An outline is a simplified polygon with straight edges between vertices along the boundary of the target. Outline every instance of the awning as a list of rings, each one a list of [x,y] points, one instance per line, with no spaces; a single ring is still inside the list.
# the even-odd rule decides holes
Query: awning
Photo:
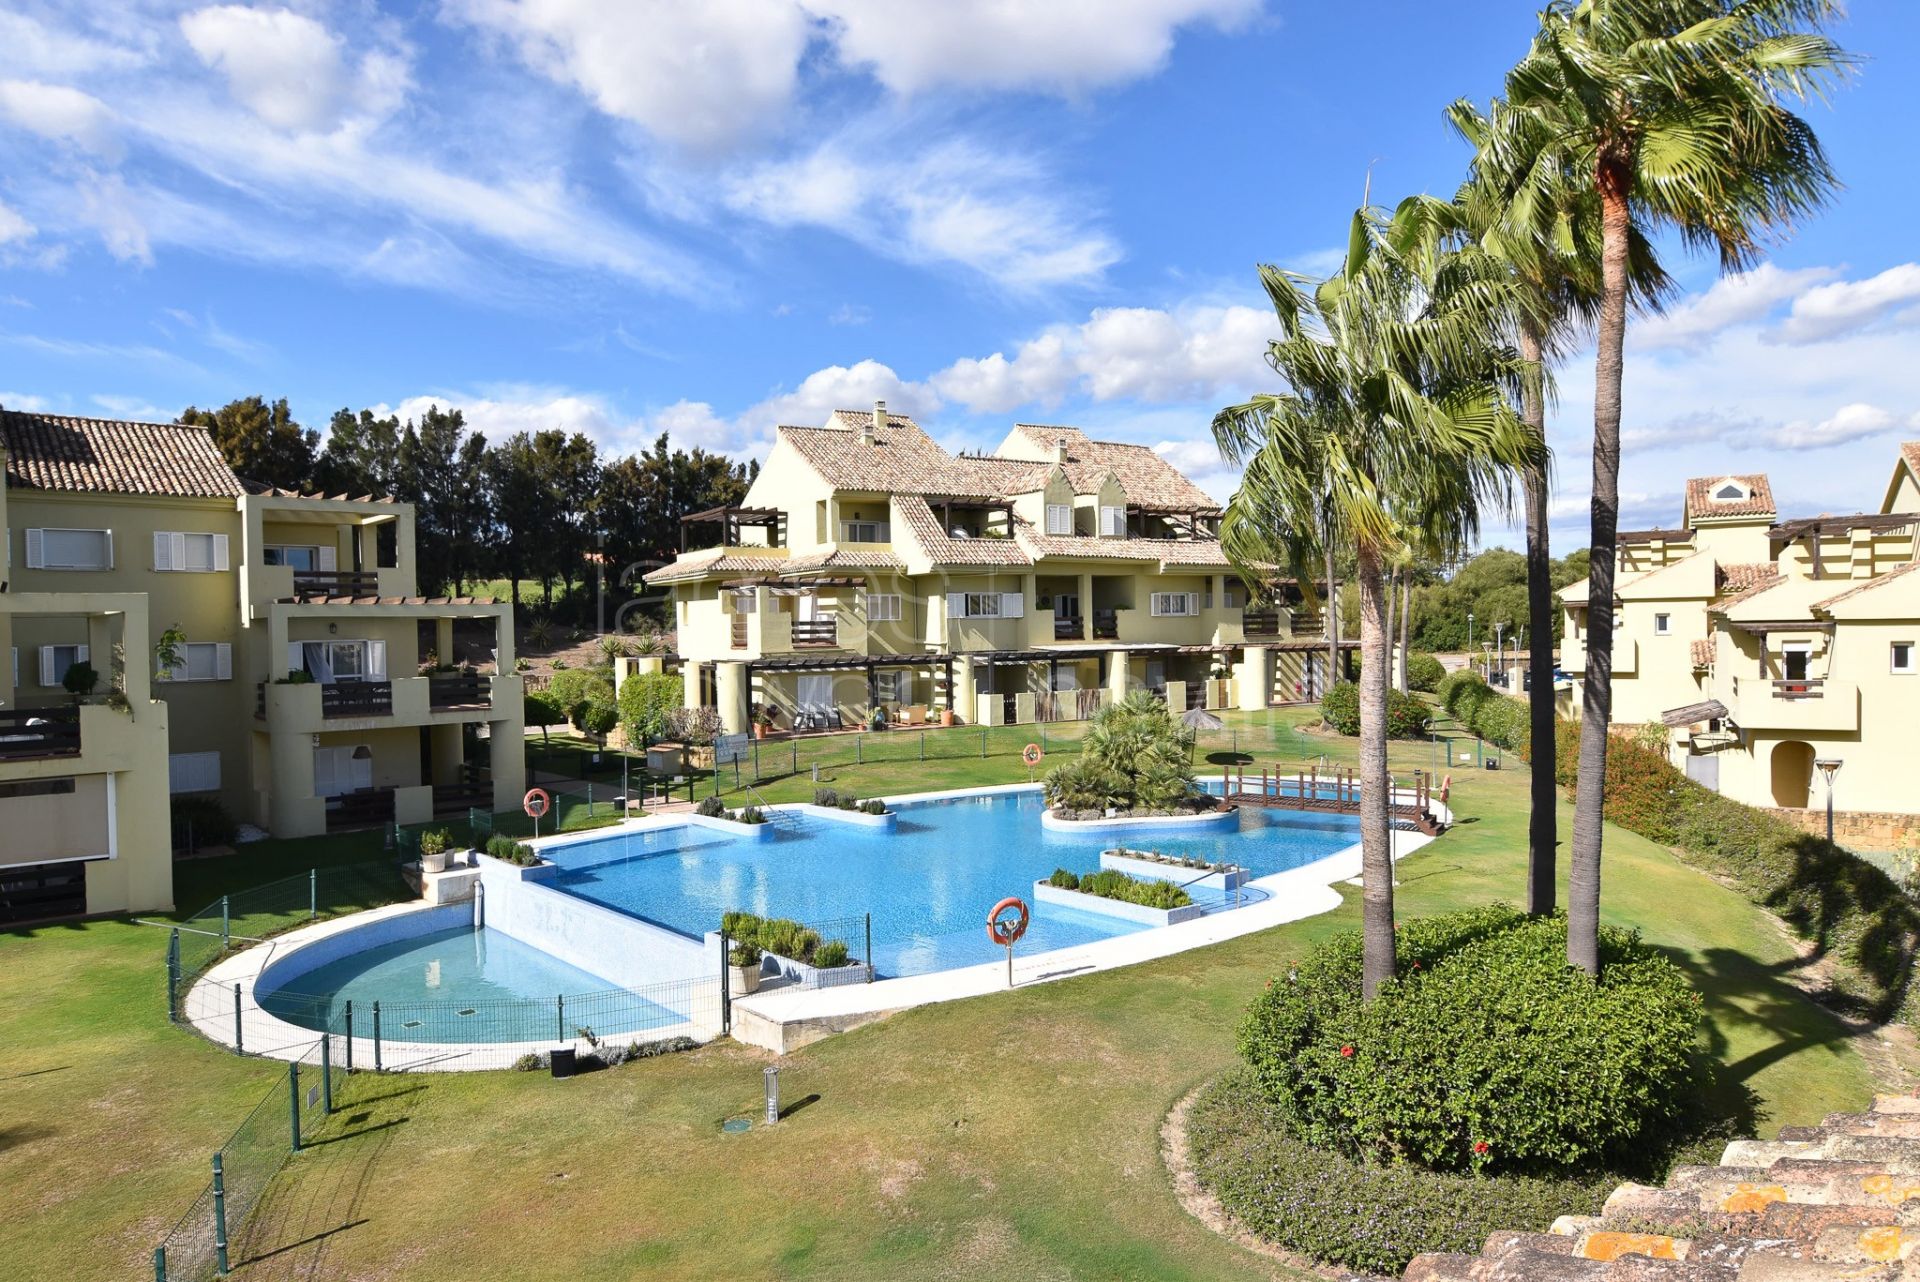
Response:
[[[1696,723],[1719,719],[1725,719],[1728,715],[1728,708],[1718,700],[1707,700],[1669,710],[1662,714],[1661,719],[1664,725],[1675,728]]]

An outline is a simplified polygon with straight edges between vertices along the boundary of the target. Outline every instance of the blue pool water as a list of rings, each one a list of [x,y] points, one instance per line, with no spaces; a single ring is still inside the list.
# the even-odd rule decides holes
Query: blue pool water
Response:
[[[686,1013],[632,994],[613,992],[615,984],[498,932],[461,927],[375,946],[300,974],[256,996],[263,1010],[310,1029],[339,1028],[347,1001],[353,1001],[356,1036],[371,1037],[374,1002],[382,1004],[382,1036],[389,1040],[442,1043],[544,1040],[565,1035],[584,1023],[601,1033],[627,1033],[681,1021]]]
[[[723,914],[733,909],[813,923],[872,914],[874,964],[884,976],[912,975],[992,960],[1005,955],[984,934],[985,913],[1004,895],[1032,900],[1032,885],[1059,867],[1082,873],[1098,868],[1098,851],[1119,843],[1240,865],[1259,877],[1303,866],[1358,842],[1357,818],[1242,809],[1237,826],[1175,834],[1141,829],[1060,834],[1042,829],[1037,791],[903,804],[894,830],[867,828],[788,812],[769,840],[745,840],[696,826],[614,835],[556,847],[544,852],[560,866],[555,888],[695,937],[717,928]],[[1067,948],[1143,928],[1114,918],[1038,904],[1022,952]],[[1217,910],[1232,904],[1196,888],[1194,898]],[[854,955],[864,953],[864,941],[848,937]]]

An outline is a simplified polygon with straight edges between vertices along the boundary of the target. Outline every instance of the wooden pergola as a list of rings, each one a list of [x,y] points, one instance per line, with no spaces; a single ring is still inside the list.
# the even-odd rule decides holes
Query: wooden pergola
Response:
[[[719,546],[729,547],[744,546],[739,540],[742,529],[760,529],[766,532],[768,546],[782,547],[786,545],[786,517],[783,510],[776,508],[754,508],[722,506],[687,514],[681,518],[681,552],[690,551],[690,531],[693,527],[719,525],[721,534]]]

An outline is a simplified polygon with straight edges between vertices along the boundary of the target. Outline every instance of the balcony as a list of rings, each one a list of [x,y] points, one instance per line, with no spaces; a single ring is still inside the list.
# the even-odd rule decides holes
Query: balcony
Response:
[[[265,682],[256,687],[255,715],[270,733],[319,733],[351,728],[350,722],[419,725],[484,718],[501,708],[512,707],[523,691],[523,678],[511,674],[504,676],[469,676],[411,677],[378,681],[344,682],[330,684]]]
[[[831,648],[837,645],[837,621],[831,618],[806,620],[794,619],[791,624],[791,643],[796,648]]]
[[[490,678],[477,675],[457,674],[432,675],[428,679],[429,707],[435,711],[469,708],[484,708],[492,706],[492,684]]]
[[[321,709],[323,717],[330,718],[391,716],[393,711],[393,687],[391,681],[381,680],[338,682],[321,686]]]
[[[335,832],[372,827],[392,822],[396,819],[395,788],[369,788],[333,797],[326,810],[326,831]]]
[[[1094,640],[1117,640],[1119,636],[1119,611],[1114,609],[1095,609],[1092,614],[1092,629]]]
[[[1280,615],[1277,610],[1243,610],[1241,618],[1245,637],[1278,637],[1283,635]]]
[[[380,594],[380,577],[377,571],[322,571],[294,570],[292,576],[294,595],[332,597],[376,596]]]
[[[33,709],[16,709],[0,710],[0,760],[15,761],[78,755],[81,751],[80,709],[76,706]]]
[[[1781,679],[1767,678],[1734,678],[1730,714],[1742,729],[1782,732],[1858,732],[1860,692],[1857,685],[1818,678]]]
[[[1086,638],[1085,621],[1082,616],[1054,616],[1053,639],[1057,641],[1079,641]]]

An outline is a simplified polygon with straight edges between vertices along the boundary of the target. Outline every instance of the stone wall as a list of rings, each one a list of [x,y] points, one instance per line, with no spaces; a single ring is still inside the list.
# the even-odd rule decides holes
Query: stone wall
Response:
[[[1909,833],[1920,831],[1920,814],[1893,812],[1836,810],[1834,814],[1834,834],[1837,844],[1851,848],[1882,850],[1894,850]],[[1762,808],[1764,812],[1813,835],[1825,836],[1826,814],[1824,808]]]

